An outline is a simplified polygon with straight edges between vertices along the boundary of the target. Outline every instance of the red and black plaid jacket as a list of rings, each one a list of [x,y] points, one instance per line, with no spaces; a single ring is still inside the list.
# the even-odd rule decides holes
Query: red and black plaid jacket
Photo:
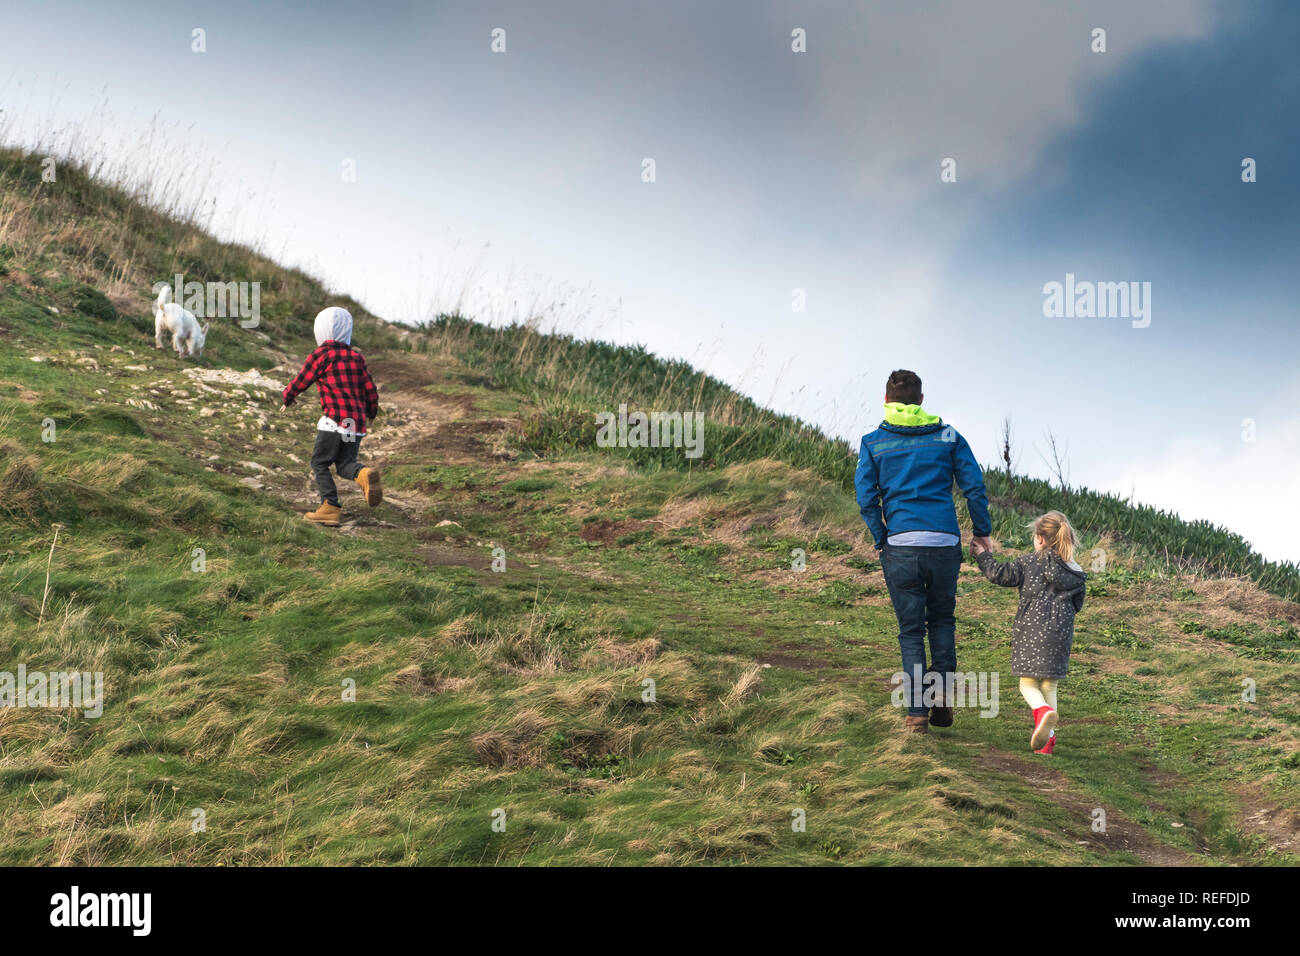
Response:
[[[300,371],[283,392],[283,401],[286,406],[313,383],[317,384],[321,406],[324,414],[341,426],[346,427],[349,418],[357,432],[364,432],[367,421],[377,416],[379,408],[378,393],[362,355],[347,344],[329,339],[318,347],[309,355]]]

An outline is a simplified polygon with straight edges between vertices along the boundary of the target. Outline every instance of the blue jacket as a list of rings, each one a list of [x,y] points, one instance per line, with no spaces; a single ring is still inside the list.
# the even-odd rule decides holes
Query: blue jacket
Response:
[[[886,543],[886,536],[911,531],[935,531],[958,535],[959,531],[952,491],[954,479],[966,499],[975,537],[989,536],[992,530],[982,472],[964,438],[955,429],[941,422],[917,426],[901,426],[884,423],[863,438],[855,478],[856,497],[860,510],[878,548]]]

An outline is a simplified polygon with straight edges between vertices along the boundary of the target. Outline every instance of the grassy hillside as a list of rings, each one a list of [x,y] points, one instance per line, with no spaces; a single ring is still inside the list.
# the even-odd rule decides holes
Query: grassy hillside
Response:
[[[418,330],[389,325],[316,283],[63,166],[57,184],[41,184],[38,158],[6,152],[0,168],[0,669],[103,671],[107,697],[101,718],[68,709],[0,708],[0,864],[847,863],[1300,863],[1300,607],[1209,558],[1226,550],[1216,532],[1108,504],[1084,515],[1088,546],[1108,550],[1079,624],[1072,678],[1061,685],[1061,742],[1053,759],[1027,753],[1028,717],[1007,673],[995,719],[960,711],[954,729],[906,738],[887,686],[898,660],[893,615],[847,484],[854,450],[760,407],[692,369],[633,350],[444,318]],[[316,529],[299,516],[312,501],[306,464],[316,416],[311,399],[280,416],[277,391],[310,347],[310,318],[328,302],[350,307],[385,408],[361,456],[385,467],[386,503],[370,512],[347,484],[344,528]],[[263,325],[253,332],[215,321],[202,361],[153,350],[148,288],[178,270],[195,279],[262,281]],[[594,447],[592,413],[622,404],[708,413],[704,458]],[[1007,670],[1014,592],[992,587],[969,565],[959,584],[958,650],[964,671]],[[1052,504],[1081,513],[1042,484],[989,475],[1002,551],[1024,548],[1023,515]],[[1140,541],[1155,520],[1174,550],[1157,562]],[[807,570],[790,569],[795,548],[807,551]],[[1106,832],[1092,831],[1095,809],[1106,810]],[[1242,701],[1242,680],[1254,681],[1256,701]],[[1286,594],[1286,568],[1267,584]]]

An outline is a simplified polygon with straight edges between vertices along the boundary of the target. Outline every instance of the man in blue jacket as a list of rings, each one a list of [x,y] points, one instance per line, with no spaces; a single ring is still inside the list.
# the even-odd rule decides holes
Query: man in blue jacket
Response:
[[[945,696],[956,668],[955,627],[956,584],[963,556],[953,493],[954,480],[966,499],[974,537],[988,547],[992,530],[982,472],[967,443],[952,426],[923,411],[921,379],[912,371],[896,370],[888,377],[885,396],[886,417],[877,429],[863,437],[855,479],[857,503],[875,543],[898,622],[905,696],[909,703],[907,728],[924,733],[928,723],[944,728],[953,724],[952,701]],[[933,707],[924,706],[926,686],[931,686]],[[926,634],[929,638],[930,666],[926,666]]]

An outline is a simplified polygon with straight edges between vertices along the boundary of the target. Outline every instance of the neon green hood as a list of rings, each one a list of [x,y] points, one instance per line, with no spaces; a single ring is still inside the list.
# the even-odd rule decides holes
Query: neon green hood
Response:
[[[885,411],[885,422],[891,425],[905,427],[914,427],[941,423],[941,418],[926,412],[918,405],[907,405],[896,402],[889,402],[884,404]]]

